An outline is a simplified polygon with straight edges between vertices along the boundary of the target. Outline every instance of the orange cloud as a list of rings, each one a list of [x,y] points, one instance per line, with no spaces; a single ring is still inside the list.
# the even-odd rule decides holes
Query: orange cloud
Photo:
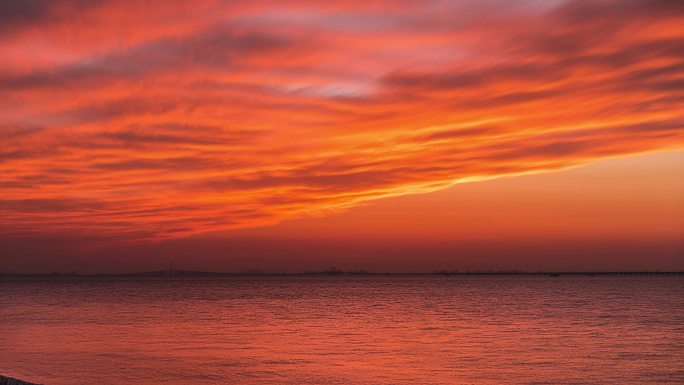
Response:
[[[113,1],[73,2],[9,2],[0,8],[0,56],[6,58],[0,66],[0,232],[6,234],[44,234],[74,232],[133,239],[174,237],[208,231],[263,225],[288,218],[329,213],[382,197],[435,190],[463,181],[570,167],[609,157],[684,147],[684,28],[684,9],[680,3],[663,1],[510,3],[503,4],[410,2],[349,2],[336,6],[305,1],[288,3],[255,2],[245,5],[208,1],[157,4]]]

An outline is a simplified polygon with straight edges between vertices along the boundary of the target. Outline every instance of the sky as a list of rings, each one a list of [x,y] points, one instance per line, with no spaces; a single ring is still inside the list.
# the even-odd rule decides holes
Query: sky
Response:
[[[64,271],[113,272],[162,269],[172,260],[180,268],[225,271],[252,269],[296,271],[335,267],[376,271],[415,271],[485,269],[567,270],[684,269],[684,115],[684,3],[677,1],[292,1],[286,2],[197,0],[190,2],[0,0],[0,270],[24,272]]]

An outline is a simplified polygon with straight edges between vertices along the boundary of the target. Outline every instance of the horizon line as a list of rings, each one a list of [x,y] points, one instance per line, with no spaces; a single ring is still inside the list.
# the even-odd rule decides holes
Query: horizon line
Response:
[[[144,271],[121,273],[93,273],[61,272],[24,273],[0,271],[0,277],[136,277],[205,277],[236,276],[340,276],[387,275],[424,275],[437,276],[466,275],[548,275],[552,276],[567,275],[584,275],[588,276],[597,275],[684,275],[684,271],[678,270],[595,270],[569,271],[549,271],[541,270],[537,271],[515,270],[468,270],[464,271],[454,270],[434,270],[430,272],[373,272],[365,270],[352,270],[346,271],[333,268],[328,270],[317,270],[293,272],[282,271],[278,272],[271,272],[254,269],[237,272],[189,270],[166,270]]]

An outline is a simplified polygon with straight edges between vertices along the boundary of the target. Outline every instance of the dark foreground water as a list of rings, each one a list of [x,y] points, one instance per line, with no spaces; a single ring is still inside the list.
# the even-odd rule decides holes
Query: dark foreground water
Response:
[[[0,374],[51,385],[164,384],[401,384],[601,383],[630,384],[684,383],[684,277],[563,277],[364,276],[360,277],[290,277],[184,278],[0,280]]]

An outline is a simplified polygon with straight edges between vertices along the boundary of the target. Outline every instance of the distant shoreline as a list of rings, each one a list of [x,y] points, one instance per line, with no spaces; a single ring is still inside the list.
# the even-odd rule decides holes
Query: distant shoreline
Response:
[[[295,273],[279,272],[214,272],[179,270],[163,270],[157,271],[111,274],[52,273],[14,273],[0,272],[0,277],[53,278],[68,277],[101,278],[111,278],[162,277],[166,278],[185,277],[255,277],[302,276],[680,276],[684,275],[684,271],[556,271],[539,271],[535,272],[521,271],[448,271],[418,272],[405,272],[401,273],[383,272],[352,271],[332,270],[299,272]]]

